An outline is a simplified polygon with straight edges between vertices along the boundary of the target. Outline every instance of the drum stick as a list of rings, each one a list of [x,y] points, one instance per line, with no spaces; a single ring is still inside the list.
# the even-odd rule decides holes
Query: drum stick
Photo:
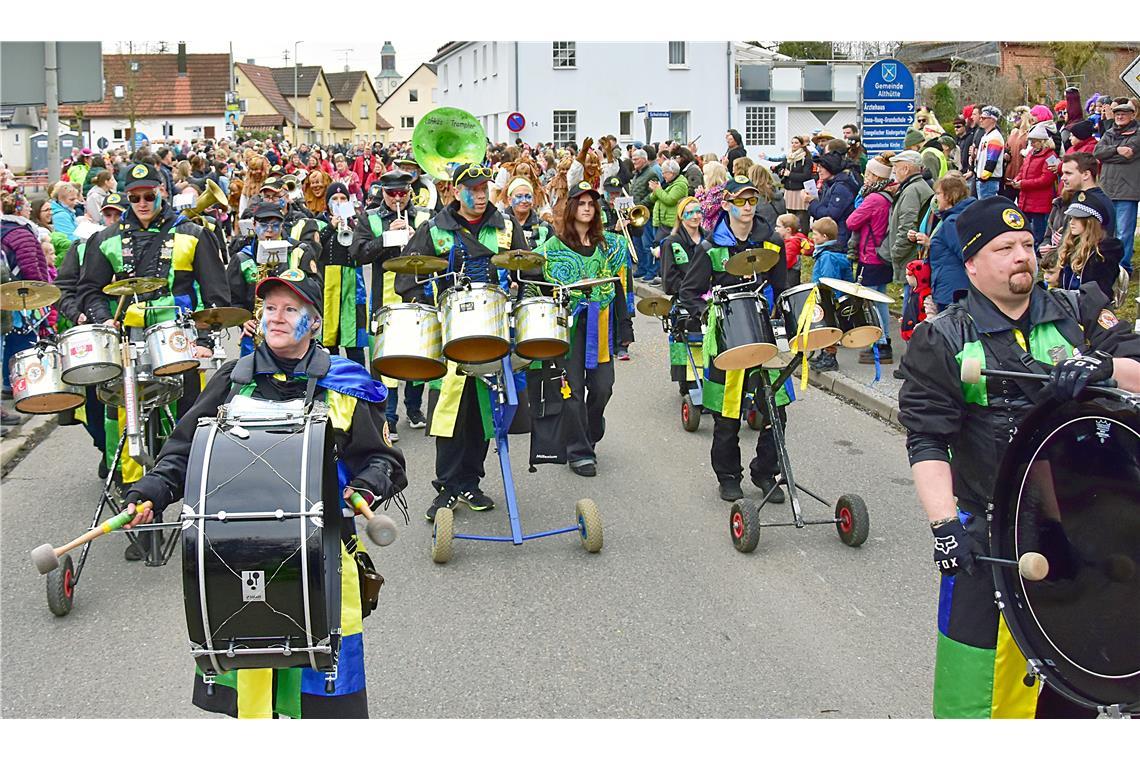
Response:
[[[979,382],[982,376],[1011,379],[1033,380],[1045,383],[1052,381],[1052,376],[1048,374],[1000,370],[982,368],[978,359],[964,359],[960,371],[960,379],[964,382],[970,384]],[[1117,382],[1110,378],[1103,381],[1091,384],[1090,387],[1111,388],[1117,388]]]
[[[371,510],[366,500],[358,493],[354,491],[348,500],[352,507],[366,518],[366,532],[372,542],[379,546],[388,546],[395,540],[397,533],[395,522],[385,514],[377,515]]]
[[[103,535],[122,528],[130,522],[139,511],[151,506],[153,502],[145,501],[138,505],[130,505],[123,511],[105,521],[100,525],[92,529],[70,542],[58,548],[54,548],[49,544],[44,544],[32,550],[31,554],[33,562],[41,575],[46,574],[59,566],[59,557]]]
[[[128,296],[125,294],[120,297],[113,320],[117,323],[121,323],[122,318],[127,304],[127,300]]]
[[[1034,552],[1026,552],[1017,560],[983,556],[976,557],[977,560],[1001,566],[1015,568],[1024,579],[1031,581],[1042,581],[1049,573],[1049,564],[1047,558],[1042,554]]]

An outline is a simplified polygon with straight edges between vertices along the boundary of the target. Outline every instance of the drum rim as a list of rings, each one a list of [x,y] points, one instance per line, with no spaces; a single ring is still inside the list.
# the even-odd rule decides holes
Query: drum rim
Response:
[[[119,332],[117,328],[104,324],[99,323],[95,324],[76,325],[59,334],[59,342],[66,341],[69,335],[90,332],[104,332],[112,335],[117,338],[119,337]]]
[[[437,306],[413,302],[407,302],[380,306],[382,307],[376,310],[375,315],[378,319],[382,313],[388,311],[406,310],[425,311],[438,314],[439,310]]]
[[[451,298],[456,297],[463,293],[477,290],[483,292],[496,292],[504,298],[509,300],[510,296],[496,283],[472,283],[459,287],[454,286],[447,289],[441,294],[440,299],[441,303]]]
[[[10,361],[14,362],[25,356],[30,356],[45,353],[54,353],[62,357],[63,354],[55,343],[45,343],[45,344],[34,346],[16,353],[10,357]]]
[[[170,329],[172,328],[186,331],[186,325],[177,319],[156,323],[144,329],[144,338],[149,338],[152,332],[154,332],[161,328],[164,329]]]
[[[780,300],[783,300],[787,295],[796,294],[820,287],[818,283],[807,282],[809,283],[803,283],[786,288],[780,293]],[[822,288],[819,293],[823,293]]]

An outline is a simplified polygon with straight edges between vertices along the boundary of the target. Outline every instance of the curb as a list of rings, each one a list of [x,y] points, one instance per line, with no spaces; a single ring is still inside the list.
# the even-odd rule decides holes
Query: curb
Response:
[[[860,382],[852,380],[841,373],[820,373],[809,368],[809,384],[847,401],[867,412],[894,426],[901,427],[898,418],[898,404],[896,399],[871,392]],[[662,290],[636,281],[633,289],[638,297],[666,297]],[[782,353],[778,356],[785,363],[792,359],[792,354]]]
[[[0,476],[7,476],[10,472],[30,451],[50,434],[58,425],[58,418],[55,413],[45,415],[33,415],[29,420],[25,422],[9,437],[4,438],[0,444]]]

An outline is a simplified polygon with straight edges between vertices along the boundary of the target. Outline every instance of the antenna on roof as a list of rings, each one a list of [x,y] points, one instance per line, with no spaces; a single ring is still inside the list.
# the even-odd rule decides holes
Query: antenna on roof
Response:
[[[353,49],[338,49],[333,52],[340,53],[344,53],[345,59],[344,72],[350,72],[349,59],[349,54],[355,50]]]

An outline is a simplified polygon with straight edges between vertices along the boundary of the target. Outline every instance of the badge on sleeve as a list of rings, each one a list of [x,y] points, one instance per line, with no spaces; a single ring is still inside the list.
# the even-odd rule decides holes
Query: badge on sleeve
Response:
[[[1109,329],[1117,325],[1120,322],[1113,312],[1106,310],[1102,310],[1099,315],[1097,321],[1102,328]]]

